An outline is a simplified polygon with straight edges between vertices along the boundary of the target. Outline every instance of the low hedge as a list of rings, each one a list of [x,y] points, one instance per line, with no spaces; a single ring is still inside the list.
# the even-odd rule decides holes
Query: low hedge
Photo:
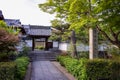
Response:
[[[29,63],[29,58],[27,57],[20,57],[15,60],[16,66],[16,77],[15,75],[16,79],[17,80],[23,80],[25,76],[27,69],[27,67]]]
[[[100,59],[90,60],[86,59],[82,59],[78,60],[68,57],[63,56],[59,56],[58,59],[59,62],[72,74],[78,79],[76,80],[104,80],[102,79],[107,80],[119,80],[120,78],[120,62],[110,60]]]
[[[60,56],[56,59],[59,61],[60,60],[61,65],[67,68],[69,72],[73,72],[73,71],[76,66],[77,64],[78,66],[78,60],[77,60],[73,58],[71,58],[67,56],[65,57],[66,56],[62,57],[64,56]]]
[[[0,80],[14,80],[15,74],[15,70],[16,64],[13,62],[0,62]]]
[[[96,60],[91,60],[86,63],[86,72],[89,78],[91,78],[93,80],[100,79],[115,80],[120,80],[120,62],[108,60],[98,59]]]
[[[0,62],[0,80],[23,80],[25,76],[27,69],[27,67],[29,63],[29,58],[27,57],[20,57],[16,59],[15,62]]]

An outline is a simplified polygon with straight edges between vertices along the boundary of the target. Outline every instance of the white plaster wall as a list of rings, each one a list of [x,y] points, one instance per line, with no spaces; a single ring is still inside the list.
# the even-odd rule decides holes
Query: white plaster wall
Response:
[[[67,51],[68,47],[68,43],[60,43],[59,46],[59,50],[66,51]]]
[[[57,41],[53,41],[53,48],[57,48],[56,47],[58,48],[58,42]]]
[[[89,45],[79,44],[78,43],[76,47],[77,51],[89,51]],[[70,44],[68,43],[60,43],[59,46],[59,50],[68,51],[70,48]],[[99,47],[98,45],[99,51],[103,51],[107,48],[103,45],[99,45]]]
[[[76,51],[89,51],[89,46],[82,44],[78,44],[80,45],[77,45],[76,49],[78,50]]]
[[[31,47],[32,47],[32,40],[25,40],[26,44],[26,46]]]

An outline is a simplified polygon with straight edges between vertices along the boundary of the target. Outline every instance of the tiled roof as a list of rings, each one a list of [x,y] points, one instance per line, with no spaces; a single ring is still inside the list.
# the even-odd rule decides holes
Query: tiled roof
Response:
[[[49,26],[44,26],[32,25],[28,25],[30,26],[29,30],[30,29],[28,34],[30,35],[37,36],[50,36],[51,34],[51,27]]]
[[[6,24],[9,26],[21,27],[21,23],[19,19],[5,19]]]
[[[28,34],[30,29],[30,26],[28,25],[22,25],[23,29],[24,29],[26,34]]]

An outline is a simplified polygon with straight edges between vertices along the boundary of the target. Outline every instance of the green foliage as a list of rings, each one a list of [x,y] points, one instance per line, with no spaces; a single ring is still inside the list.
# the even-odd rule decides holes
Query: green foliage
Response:
[[[93,80],[106,78],[105,79],[115,80],[119,80],[120,76],[120,71],[119,66],[120,68],[120,62],[116,61],[107,60],[103,60],[97,59],[99,60],[92,60],[88,61],[86,65],[87,69],[87,75]]]
[[[78,79],[76,80],[91,80],[89,79],[93,80],[104,79],[115,80],[119,80],[120,78],[120,70],[119,66],[120,68],[120,63],[119,61],[100,59],[90,60],[82,58],[83,59],[78,60],[65,56],[59,56],[58,59],[59,62],[72,74]]]
[[[83,51],[81,52],[79,52],[77,53],[79,58],[84,58],[88,59],[89,57],[89,52],[85,51],[87,52]]]
[[[110,79],[111,75],[110,74],[112,73],[111,66],[108,65],[112,62],[105,60],[107,61],[103,60],[91,60],[93,61],[88,61],[88,63],[86,65],[87,69],[87,73],[90,79],[91,78],[93,80],[100,79],[104,79],[102,78],[106,79]]]
[[[74,70],[78,64],[78,61],[75,59],[71,58],[67,56],[60,56],[57,58],[61,65],[65,67],[70,73],[74,72]]]
[[[15,61],[17,70],[16,72],[16,76],[15,76],[17,80],[23,80],[25,76],[27,69],[27,67],[29,63],[29,58],[27,57],[19,57],[21,58],[17,58]]]
[[[5,62],[8,61],[15,60],[16,57],[18,53],[14,51],[9,51],[11,52],[0,52],[0,62],[4,62],[3,61]]]
[[[80,33],[85,35],[87,34],[88,30],[85,31],[80,28],[88,28],[92,27],[93,28],[97,27],[100,32],[100,36],[102,34],[106,40],[109,40],[112,44],[117,45],[120,50],[120,26],[119,28],[120,24],[120,1],[118,0],[108,0],[110,1],[104,0],[46,0],[48,1],[44,3],[39,6],[44,12],[53,13],[51,14],[55,13],[56,14],[56,18],[61,19],[61,22],[68,22],[66,23],[70,24],[69,29],[72,30],[74,29],[75,31]],[[80,37],[81,35],[79,33]],[[101,38],[103,38],[102,36]],[[83,37],[83,35],[82,36]]]
[[[17,59],[16,58],[15,62],[0,62],[0,80],[23,80],[25,76],[28,64],[29,64],[29,58],[27,57],[21,57]]]
[[[85,67],[84,69],[85,66],[84,64],[86,61],[86,59],[81,59],[81,61],[79,61],[76,59],[71,58],[67,56],[59,56],[58,59],[61,65],[62,65],[72,74],[78,79],[76,80],[88,80],[86,77]]]
[[[49,39],[50,40],[57,41],[61,41],[60,35],[59,37],[58,35],[60,34],[56,35],[58,34],[53,32]]]
[[[70,31],[68,29],[70,25],[69,24],[62,21],[58,19],[55,19],[51,21],[53,28],[57,30],[53,30],[52,40],[53,39],[54,39],[58,41],[62,41],[60,40],[64,41],[68,40],[69,34]]]
[[[44,47],[42,46],[37,46],[36,49],[43,50],[44,50]]]
[[[4,29],[9,33],[16,35],[18,35],[18,34],[20,30],[17,28],[18,29],[13,29],[15,28],[11,26],[7,26],[7,25],[4,21],[0,21],[0,28],[3,28]],[[16,31],[15,32],[15,30],[16,30]]]
[[[4,22],[0,21],[0,52],[3,52],[7,53],[11,51],[15,51],[16,50],[15,46],[18,42],[19,41],[18,37],[15,32],[14,29],[11,28],[7,26],[6,25]]]
[[[23,45],[22,50],[18,55],[18,57],[24,56],[28,56],[29,52],[30,52],[30,48],[26,46],[24,46]]]
[[[5,29],[1,28],[0,29],[0,44],[1,42],[0,46],[0,50],[1,52],[4,51],[14,51],[15,49],[15,45],[17,44],[18,40],[18,36],[15,35],[7,32]]]
[[[89,80],[89,77],[87,76],[86,69],[86,65],[85,64],[87,63],[87,59],[81,58],[79,61],[79,63],[76,67],[76,68],[72,74],[78,79],[76,80]]]
[[[14,62],[0,62],[0,80],[16,80],[14,79],[15,75],[15,71],[16,67],[15,69],[16,65]]]
[[[51,22],[53,27],[57,29],[58,30],[60,31],[56,32],[55,33],[52,37],[51,39],[53,40],[53,39],[61,41],[61,40],[64,41],[68,40],[69,34],[69,30],[68,29],[70,25],[68,25],[70,24],[64,21],[66,14],[68,10],[67,6],[68,8],[69,6],[68,7],[69,4],[65,2],[68,0],[49,0],[44,3],[42,4],[39,4],[39,6],[41,9],[42,10],[45,12],[49,13],[52,14],[50,13],[54,14],[55,12],[56,16],[56,19],[52,20]]]
[[[77,32],[78,28],[85,27],[85,28],[94,27],[92,28],[97,27],[100,32],[104,37],[105,38],[111,42],[112,44],[117,45],[120,49],[119,41],[120,43],[120,38],[119,34],[120,34],[119,28],[120,24],[118,23],[120,20],[119,21],[120,16],[119,11],[120,13],[120,3],[119,5],[120,1],[118,0],[110,0],[106,2],[106,0],[74,0],[72,4],[71,3],[69,11],[71,12],[68,16],[68,20],[71,24],[71,29],[75,29]]]
[[[111,55],[112,59],[116,60],[116,61],[120,60],[120,49],[115,47],[111,47],[113,48],[107,48],[106,50],[109,55]]]

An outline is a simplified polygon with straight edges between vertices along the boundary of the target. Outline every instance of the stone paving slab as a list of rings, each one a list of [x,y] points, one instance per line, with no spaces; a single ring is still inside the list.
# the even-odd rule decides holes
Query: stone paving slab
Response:
[[[49,61],[35,61],[33,62],[32,63],[32,71],[31,80],[68,80],[68,79],[65,75],[61,74],[63,73],[61,72]]]

